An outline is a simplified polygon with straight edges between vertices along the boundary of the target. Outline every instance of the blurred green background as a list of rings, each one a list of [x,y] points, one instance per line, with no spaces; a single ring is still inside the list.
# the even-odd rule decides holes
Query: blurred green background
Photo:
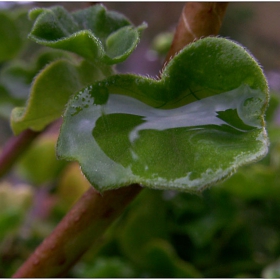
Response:
[[[215,277],[255,277],[280,278],[280,122],[279,103],[280,81],[280,3],[242,2],[229,3],[220,35],[238,42],[247,48],[261,64],[268,80],[272,96],[267,116],[267,123],[270,142],[270,152],[261,162],[242,168],[227,181],[203,192],[200,196],[168,191],[161,191],[145,189],[104,236],[98,250],[92,248],[71,270],[66,277],[85,278],[103,277],[107,278],[160,277]],[[0,277],[9,277],[51,231],[75,201],[89,186],[76,164],[68,164],[56,161],[54,147],[57,135],[57,129],[42,135],[25,154],[17,165],[0,184]],[[105,2],[104,5],[110,10],[115,10],[124,14],[136,25],[147,22],[149,27],[144,31],[142,39],[138,47],[128,60],[118,66],[118,70],[124,73],[131,72],[143,75],[156,76],[161,68],[167,48],[184,4],[183,2]],[[37,2],[18,4],[14,2],[0,2],[1,11],[55,5],[63,5],[70,11],[87,7],[92,3],[74,2]],[[15,51],[15,57],[28,62],[38,47],[30,43],[21,47],[25,50],[20,52]],[[8,120],[4,117],[0,117],[0,148],[11,134]],[[6,77],[3,71],[9,62],[3,60],[0,64],[0,83]],[[20,26],[28,28],[28,22]],[[23,36],[28,34],[22,29]],[[20,17],[14,17],[18,22]]]

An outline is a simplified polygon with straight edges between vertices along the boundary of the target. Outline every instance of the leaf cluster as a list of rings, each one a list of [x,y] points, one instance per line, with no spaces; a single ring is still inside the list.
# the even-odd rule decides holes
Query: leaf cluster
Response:
[[[135,48],[145,25],[134,27],[125,16],[108,11],[101,5],[95,5],[87,9],[71,13],[59,6],[33,9],[28,15],[34,22],[29,38],[38,44],[60,50],[67,51],[79,56],[59,57],[47,55],[50,60],[39,58],[32,68],[24,70],[21,66],[12,66],[4,71],[2,77],[3,85],[13,98],[20,87],[26,87],[23,94],[29,91],[28,103],[23,107],[14,108],[11,115],[11,126],[14,133],[18,134],[28,128],[36,131],[40,131],[64,114],[64,119],[57,146],[58,158],[78,161],[86,177],[93,186],[100,191],[122,187],[134,183],[153,188],[182,190],[192,192],[197,192],[214,183],[223,180],[233,173],[238,167],[259,159],[266,154],[268,141],[264,127],[264,116],[268,99],[268,90],[265,78],[258,64],[242,47],[228,40],[220,38],[206,38],[189,45],[176,56],[172,60],[163,71],[159,80],[128,74],[115,74],[111,65],[124,61]],[[31,87],[27,88],[32,79]]]
[[[100,191],[121,187],[135,182],[159,190],[145,189],[124,215],[104,237],[105,244],[99,252],[91,251],[68,273],[72,277],[181,277],[243,277],[276,276],[278,265],[274,263],[280,254],[279,221],[276,214],[279,210],[279,129],[271,124],[273,110],[267,111],[268,133],[271,143],[271,152],[260,163],[250,166],[244,165],[260,159],[266,154],[268,141],[264,117],[268,102],[268,88],[263,72],[252,56],[238,44],[222,38],[208,38],[200,40],[181,51],[163,71],[159,80],[131,74],[117,74],[114,65],[127,59],[139,42],[145,24],[135,27],[124,15],[109,11],[103,5],[95,5],[87,9],[70,13],[60,6],[34,9],[28,14],[34,26],[24,18],[28,13],[0,12],[0,39],[8,43],[0,48],[0,115],[7,119],[11,116],[11,126],[14,134],[19,134],[27,128],[41,131],[64,115],[56,152],[61,159],[79,161],[87,180],[82,176],[78,165],[56,160],[55,150],[58,134],[45,134],[37,140],[21,159],[13,171],[16,178],[30,183],[38,188],[31,191],[30,185],[7,187],[6,183],[0,185],[0,198],[5,200],[0,209],[0,277],[8,277],[50,231],[72,205],[91,184]],[[42,47],[36,49],[31,57],[23,57],[24,39],[31,28],[28,38]],[[238,167],[239,171],[225,182],[200,196],[196,196],[176,191],[197,192],[230,176]],[[278,100],[273,100],[274,108],[278,108]],[[6,33],[14,30],[13,37]],[[48,221],[41,221],[45,217],[49,217]]]

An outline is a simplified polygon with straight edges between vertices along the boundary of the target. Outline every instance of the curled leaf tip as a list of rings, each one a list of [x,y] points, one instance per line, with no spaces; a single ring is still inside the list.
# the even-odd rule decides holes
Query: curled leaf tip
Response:
[[[60,6],[55,6],[51,8],[35,9],[31,11],[29,15],[35,22],[29,36],[29,38],[37,43],[54,48],[73,52],[91,61],[96,62],[96,61],[107,64],[115,64],[124,61],[132,52],[138,44],[141,33],[146,26],[145,23],[136,28],[125,16],[115,12],[107,11],[103,5],[95,5],[85,9],[70,13]]]

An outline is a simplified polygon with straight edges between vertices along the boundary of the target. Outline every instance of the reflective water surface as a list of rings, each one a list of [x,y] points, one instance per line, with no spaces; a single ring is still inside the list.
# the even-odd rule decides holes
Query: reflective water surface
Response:
[[[265,133],[262,127],[262,121],[259,117],[264,101],[259,91],[250,89],[247,85],[243,85],[237,89],[212,96],[172,109],[166,109],[154,108],[134,98],[112,92],[104,92],[96,98],[89,87],[80,93],[72,104],[70,112],[72,125],[75,129],[77,135],[71,141],[84,143],[84,154],[80,152],[78,156],[86,158],[89,152],[93,155],[92,159],[87,159],[87,163],[82,167],[89,178],[100,185],[121,184],[136,182],[155,187],[168,184],[174,188],[179,188],[183,185],[187,185],[191,188],[197,188],[202,185],[206,185],[216,178],[221,179],[226,176],[241,162],[252,160],[252,157],[257,158],[266,152],[266,142]],[[72,149],[74,154],[76,149],[74,144]]]

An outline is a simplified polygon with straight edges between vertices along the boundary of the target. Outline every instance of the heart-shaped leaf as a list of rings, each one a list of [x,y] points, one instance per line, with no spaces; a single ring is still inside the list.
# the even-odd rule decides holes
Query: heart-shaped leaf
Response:
[[[94,84],[79,92],[68,105],[57,146],[57,153],[60,158],[79,161],[82,169],[89,181],[100,191],[117,188],[134,183],[138,183],[152,188],[173,189],[195,192],[224,179],[230,175],[240,166],[258,160],[266,154],[268,142],[264,125],[264,115],[268,100],[268,90],[266,81],[261,69],[254,59],[240,46],[228,40],[220,38],[205,38],[186,47],[170,62],[163,72],[161,81],[134,75],[116,75]]]
[[[106,64],[114,64],[124,61],[136,47],[139,41],[139,37],[141,32],[146,25],[144,24],[138,27],[134,27],[127,18],[120,14],[115,12],[108,11],[101,5],[95,5],[86,9],[77,11],[71,14],[67,12],[62,6],[56,6],[48,9],[44,8],[38,8],[31,11],[29,15],[31,19],[36,20],[29,36],[29,38],[40,44],[54,48],[62,49],[76,53],[87,59],[94,61],[99,61]]]
[[[36,77],[32,85],[28,102],[26,107],[17,107],[13,109],[11,116],[11,124],[14,134],[18,134],[22,131],[28,128],[32,129],[36,131],[40,131],[50,123],[60,117],[63,113],[65,106],[71,95],[92,82],[104,78],[103,73],[93,65],[83,60],[80,65],[76,65],[67,60],[61,59],[53,62],[44,68]]]

